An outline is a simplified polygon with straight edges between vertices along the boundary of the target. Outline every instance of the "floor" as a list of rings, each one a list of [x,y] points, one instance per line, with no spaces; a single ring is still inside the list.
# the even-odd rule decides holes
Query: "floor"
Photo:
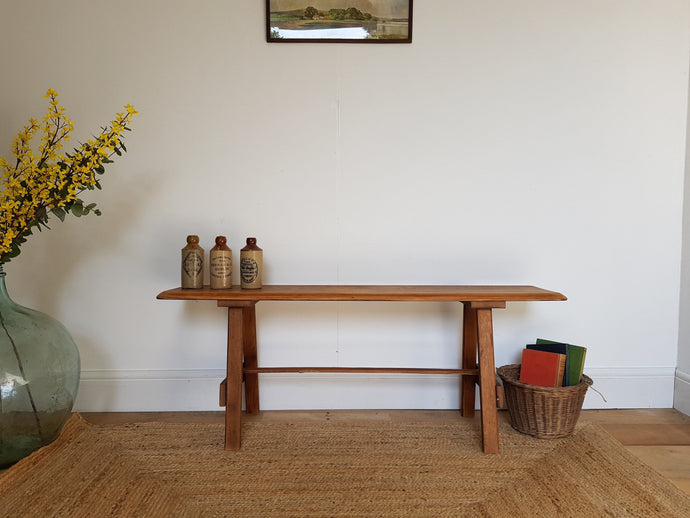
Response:
[[[632,453],[665,477],[690,496],[690,417],[672,409],[636,409],[634,410],[592,410],[582,411],[580,419],[597,423],[610,433]]]
[[[690,496],[690,417],[672,409],[634,409],[630,410],[585,410],[581,412],[580,421],[597,423],[610,433],[631,452]],[[308,419],[368,419],[375,418],[385,420],[442,420],[458,418],[455,411],[369,411],[348,411],[270,411],[242,417],[255,420]],[[172,422],[188,422],[223,423],[224,417],[223,412],[146,412],[142,413],[82,413],[87,420],[95,424],[116,424],[160,420]],[[503,411],[498,413],[500,419],[509,420],[507,412]]]

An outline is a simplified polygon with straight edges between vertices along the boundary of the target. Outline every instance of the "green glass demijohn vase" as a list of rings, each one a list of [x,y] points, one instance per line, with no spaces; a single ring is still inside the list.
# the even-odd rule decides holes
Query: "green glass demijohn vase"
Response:
[[[78,349],[69,333],[61,323],[46,314],[18,305],[9,298],[5,283],[5,274],[0,264],[0,468],[10,465],[57,438],[65,422],[69,419],[78,389],[80,374],[80,359]]]

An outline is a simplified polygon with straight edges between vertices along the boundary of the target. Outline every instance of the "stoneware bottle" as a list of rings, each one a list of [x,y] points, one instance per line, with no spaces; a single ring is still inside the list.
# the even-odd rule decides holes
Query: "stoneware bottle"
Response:
[[[196,235],[189,235],[187,238],[187,245],[181,251],[181,287],[184,288],[198,289],[203,288],[204,251],[199,245],[199,237]]]
[[[225,236],[217,236],[215,240],[215,245],[210,251],[209,271],[210,275],[210,287],[213,289],[228,289],[232,287],[232,251],[227,245],[227,240]]]
[[[240,256],[241,284],[242,289],[258,289],[262,287],[263,259],[263,250],[256,245],[256,238],[251,237],[246,239],[247,245],[241,249]]]

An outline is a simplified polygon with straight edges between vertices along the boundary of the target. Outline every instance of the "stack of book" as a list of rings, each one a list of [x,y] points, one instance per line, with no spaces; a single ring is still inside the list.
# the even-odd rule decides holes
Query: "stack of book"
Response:
[[[586,351],[585,347],[541,339],[537,339],[536,344],[528,344],[523,351],[520,373],[520,382],[533,385],[548,387],[555,387],[570,386],[579,384],[583,373]]]

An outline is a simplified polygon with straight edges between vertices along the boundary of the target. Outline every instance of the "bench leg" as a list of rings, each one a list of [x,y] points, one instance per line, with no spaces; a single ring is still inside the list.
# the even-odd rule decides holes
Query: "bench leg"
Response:
[[[478,348],[479,358],[480,382],[481,417],[483,449],[485,453],[499,453],[498,426],[496,396],[495,362],[494,358],[493,337],[492,312],[491,308],[476,309],[477,315]]]
[[[463,328],[462,351],[462,369],[477,369],[477,311],[468,303],[463,303]],[[461,378],[461,409],[463,417],[473,417],[475,412],[476,376],[463,375]]]
[[[243,340],[244,366],[248,369],[258,369],[255,305],[252,305],[243,309]],[[245,379],[245,393],[246,409],[247,413],[258,413],[260,409],[259,406],[259,375],[256,373],[246,373],[244,377]]]
[[[243,346],[243,307],[228,307],[227,371],[227,377],[225,383],[225,450],[239,450],[241,445],[241,422],[242,400],[242,380],[243,368],[242,364]]]

